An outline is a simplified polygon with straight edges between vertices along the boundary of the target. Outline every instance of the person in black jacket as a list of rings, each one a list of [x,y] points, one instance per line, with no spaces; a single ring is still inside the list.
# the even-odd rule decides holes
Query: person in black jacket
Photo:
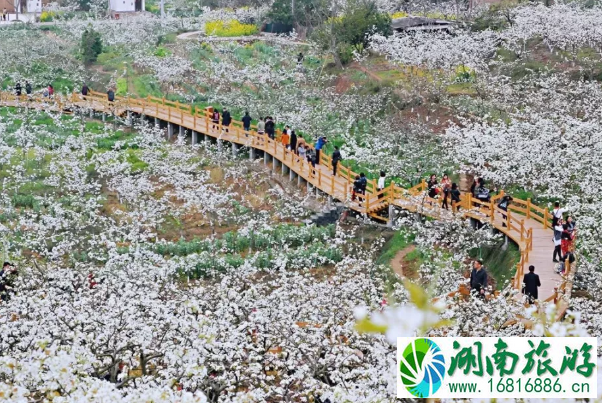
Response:
[[[459,203],[461,202],[461,197],[460,199],[461,194],[456,183],[452,183],[450,194],[451,195],[452,211],[454,211],[460,209]]]
[[[250,130],[252,119],[250,116],[248,111],[247,111],[242,119],[243,125],[243,129],[247,132],[251,131]],[[247,135],[248,137],[248,134]]]
[[[498,205],[498,208],[504,212],[507,212],[510,202],[514,199],[510,196],[508,195],[504,195],[502,199]],[[502,212],[502,216],[504,221],[503,226],[506,227],[507,225],[506,226],[507,215],[503,213]]]
[[[272,117],[266,117],[265,128],[265,130],[269,138],[273,140],[275,139],[275,124]]]
[[[475,260],[473,264],[473,269],[471,273],[470,282],[471,290],[475,290],[479,297],[484,297],[488,282],[488,277],[485,268],[484,268],[481,260]]]
[[[115,94],[113,90],[111,89],[110,88],[107,92],[108,101],[110,102],[114,102],[115,98]]]
[[[22,88],[20,82],[17,82],[15,86],[15,91],[16,95],[20,97],[22,94]]]
[[[231,123],[232,119],[230,113],[227,108],[224,108],[222,114],[222,125],[225,130],[225,132],[229,132],[229,130],[228,128]]]
[[[297,155],[298,155],[297,144],[298,141],[297,136],[295,130],[293,130],[291,131],[290,140],[290,148],[293,153]]]
[[[431,174],[429,181],[427,183],[428,192],[428,196],[431,198],[436,198],[437,194],[437,183],[438,185],[437,179],[435,174]]]
[[[527,297],[530,304],[531,304],[538,299],[538,289],[541,285],[540,279],[538,275],[534,273],[535,269],[534,265],[529,265],[529,273],[525,274],[523,280],[523,287],[522,291]]]
[[[89,90],[88,86],[84,83],[81,90],[81,93],[84,97],[88,95]]]
[[[31,84],[27,81],[26,80],[25,90],[27,95],[31,95],[32,93],[32,88]]]
[[[338,163],[342,160],[342,157],[338,146],[334,146],[334,151],[332,155],[333,176],[336,176],[337,172]]]

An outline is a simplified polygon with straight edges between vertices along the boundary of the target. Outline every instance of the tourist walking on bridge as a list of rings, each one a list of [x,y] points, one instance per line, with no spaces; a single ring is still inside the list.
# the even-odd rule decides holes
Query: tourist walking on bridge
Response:
[[[333,148],[335,149],[332,155],[332,160],[333,176],[336,176],[337,174],[338,163],[342,160],[342,157],[338,145]]]
[[[461,194],[456,183],[452,183],[451,189],[450,191],[452,207],[452,211],[456,211],[460,209],[459,205],[461,201],[461,197],[460,199]]]
[[[323,147],[327,142],[327,140],[325,136],[320,136],[317,141],[315,146],[316,158],[316,164],[320,165],[320,154]]]
[[[471,290],[473,290],[477,293],[479,297],[484,298],[488,282],[488,278],[487,273],[485,269],[481,260],[475,260],[473,264],[473,269],[471,273],[470,282]]]
[[[527,298],[530,304],[534,303],[534,301],[538,299],[538,289],[541,285],[540,279],[538,275],[534,273],[535,269],[534,265],[529,265],[529,273],[525,274],[523,280],[523,287],[522,292]]]
[[[274,140],[275,138],[275,124],[272,117],[266,117],[265,127],[265,131],[270,139]]]
[[[229,131],[229,126],[231,123],[232,119],[230,113],[227,108],[224,108],[222,114],[222,124],[223,128],[227,134]]]
[[[438,182],[435,174],[432,174],[429,179],[427,183],[428,192],[428,196],[433,199],[437,197],[438,191],[438,187],[437,189]]]
[[[281,135],[280,140],[285,149],[289,149],[289,143],[290,137],[289,133],[288,126],[282,131]]]
[[[502,215],[503,221],[504,219],[503,227],[507,226],[506,222],[507,218],[507,215],[503,213],[507,212],[510,202],[514,199],[510,196],[508,195],[504,195],[499,203],[498,208],[503,211]]]
[[[213,126],[212,127],[214,130],[216,127],[216,125],[219,126],[220,120],[220,114],[218,110],[216,108],[213,112],[212,117]]]
[[[115,100],[115,94],[112,88],[107,91],[107,97],[109,102],[114,102]]]
[[[295,130],[291,130],[290,139],[290,148],[293,153],[296,154],[298,153],[297,148],[298,138],[296,134]]]
[[[243,127],[244,131],[247,132],[247,137],[248,135],[249,130],[250,131],[252,119],[250,116],[248,111],[246,111],[245,114],[242,119]]]
[[[265,132],[265,122],[263,117],[260,117],[258,122],[257,125],[257,132],[259,135],[263,135]]]

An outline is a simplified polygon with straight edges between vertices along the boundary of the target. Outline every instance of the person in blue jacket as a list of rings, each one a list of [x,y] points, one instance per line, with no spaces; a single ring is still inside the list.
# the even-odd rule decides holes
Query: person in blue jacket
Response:
[[[326,137],[322,136],[318,138],[318,139],[315,146],[316,156],[316,164],[320,164],[320,156],[321,150],[323,147],[327,142],[327,141]]]

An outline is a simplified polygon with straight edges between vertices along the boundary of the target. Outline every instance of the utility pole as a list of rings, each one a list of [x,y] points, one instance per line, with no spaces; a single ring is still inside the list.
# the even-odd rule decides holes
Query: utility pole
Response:
[[[164,0],[161,0],[160,2],[160,6],[161,20],[163,24],[163,22],[165,17],[164,4]]]

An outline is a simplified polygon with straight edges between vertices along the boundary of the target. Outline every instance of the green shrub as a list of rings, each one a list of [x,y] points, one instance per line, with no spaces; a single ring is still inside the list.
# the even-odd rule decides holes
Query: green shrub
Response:
[[[83,32],[81,40],[81,52],[84,64],[90,64],[96,61],[98,56],[102,53],[102,42],[100,33],[95,31],[91,27],[89,30],[87,29]]]

